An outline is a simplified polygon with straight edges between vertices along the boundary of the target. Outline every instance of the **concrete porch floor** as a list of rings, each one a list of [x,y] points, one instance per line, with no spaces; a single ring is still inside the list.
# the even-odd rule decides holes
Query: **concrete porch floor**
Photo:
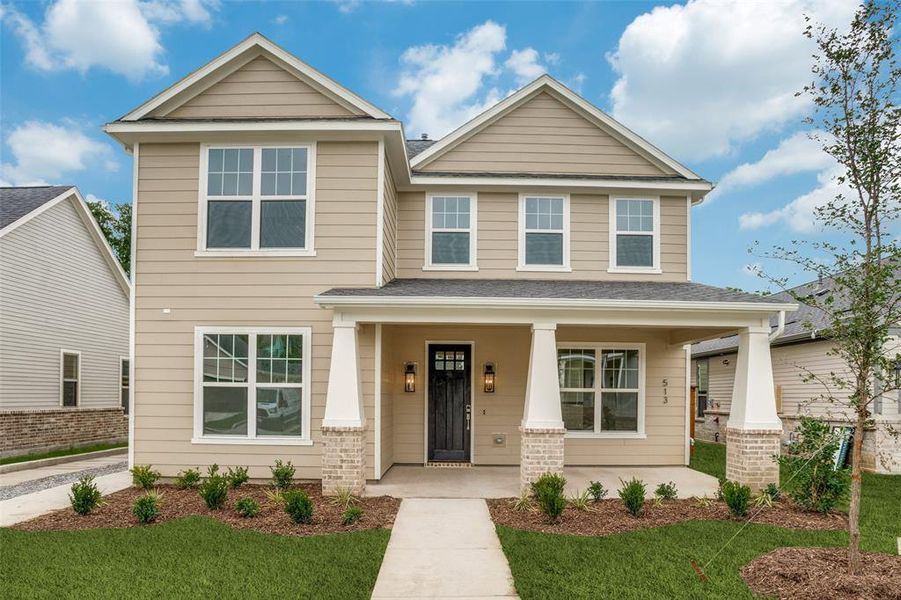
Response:
[[[399,498],[495,498],[514,497],[519,495],[519,466],[430,467],[413,465],[393,465],[379,481],[368,482],[365,494],[369,496],[387,495]],[[566,467],[563,472],[567,482],[567,495],[584,491],[592,480],[600,481],[608,491],[608,498],[616,498],[616,492],[621,487],[620,478],[625,481],[635,476],[647,484],[648,498],[652,497],[657,484],[673,481],[681,498],[706,495],[714,498],[718,487],[716,478],[682,466],[640,467],[618,467]]]

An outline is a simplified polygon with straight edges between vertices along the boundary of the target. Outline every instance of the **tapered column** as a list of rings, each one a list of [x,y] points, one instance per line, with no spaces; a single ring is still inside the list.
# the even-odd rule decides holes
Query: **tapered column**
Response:
[[[564,461],[564,426],[561,409],[559,379],[557,368],[556,323],[534,323],[532,327],[532,339],[521,433],[521,489],[528,489],[529,485],[543,474],[548,473],[562,474]]]
[[[753,327],[739,334],[738,354],[731,407],[726,430],[727,455],[726,478],[749,486],[754,490],[758,490],[770,483],[779,483],[779,468],[775,459],[780,453],[782,424],[777,414],[773,379],[769,337],[769,328]]]

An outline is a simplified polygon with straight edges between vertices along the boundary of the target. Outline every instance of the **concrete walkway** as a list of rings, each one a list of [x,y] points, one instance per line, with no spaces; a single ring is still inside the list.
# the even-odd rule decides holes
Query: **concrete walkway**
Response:
[[[453,598],[457,600],[484,598],[517,598],[510,570],[498,539],[485,502],[481,499],[433,499],[409,498],[402,501],[372,597],[376,599],[399,598]]]

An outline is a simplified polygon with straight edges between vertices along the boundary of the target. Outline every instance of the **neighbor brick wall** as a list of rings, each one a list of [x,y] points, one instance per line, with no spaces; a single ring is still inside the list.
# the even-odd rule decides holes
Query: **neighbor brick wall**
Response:
[[[0,412],[0,456],[5,457],[99,443],[107,443],[127,441],[128,435],[128,419],[121,408],[60,408],[39,410],[21,410]]]
[[[564,463],[564,439],[565,429],[549,428],[521,428],[520,487],[521,491],[529,490],[530,484],[546,473],[553,473],[562,475]]]
[[[359,427],[333,427],[323,426],[321,430],[323,447],[322,454],[322,490],[324,495],[333,495],[340,489],[348,490],[358,495],[365,490],[365,428]]]

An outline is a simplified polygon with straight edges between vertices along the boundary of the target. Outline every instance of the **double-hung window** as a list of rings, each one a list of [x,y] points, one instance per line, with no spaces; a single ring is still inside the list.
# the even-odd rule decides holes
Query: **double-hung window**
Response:
[[[62,350],[61,353],[61,363],[60,367],[61,371],[60,404],[64,407],[74,407],[78,406],[80,398],[80,353]]]
[[[125,414],[128,414],[130,409],[129,405],[130,385],[130,359],[126,358],[120,358],[120,402]]]
[[[227,328],[198,328],[195,333],[195,442],[228,443],[287,443],[308,444],[310,439],[310,399],[309,390],[310,368],[310,328],[269,329]]]
[[[659,272],[659,198],[611,198],[610,211],[611,234],[610,239],[610,271],[633,272]]]
[[[313,183],[314,145],[293,144],[284,146],[202,147],[202,174],[201,211],[202,223],[199,251],[204,254],[256,253],[269,254],[311,255],[313,251]]]
[[[708,401],[709,369],[709,359],[706,358],[697,360],[696,365],[696,418],[704,418],[707,407]]]
[[[431,195],[427,195],[426,270],[476,270],[476,243],[477,197],[473,195]]]
[[[558,349],[558,372],[560,381],[562,417],[568,433],[575,435],[635,436],[644,434],[644,391],[643,344],[618,344],[614,345],[561,345]]]
[[[569,270],[569,196],[551,196],[521,195],[519,211],[519,270],[531,270],[564,271]]]

